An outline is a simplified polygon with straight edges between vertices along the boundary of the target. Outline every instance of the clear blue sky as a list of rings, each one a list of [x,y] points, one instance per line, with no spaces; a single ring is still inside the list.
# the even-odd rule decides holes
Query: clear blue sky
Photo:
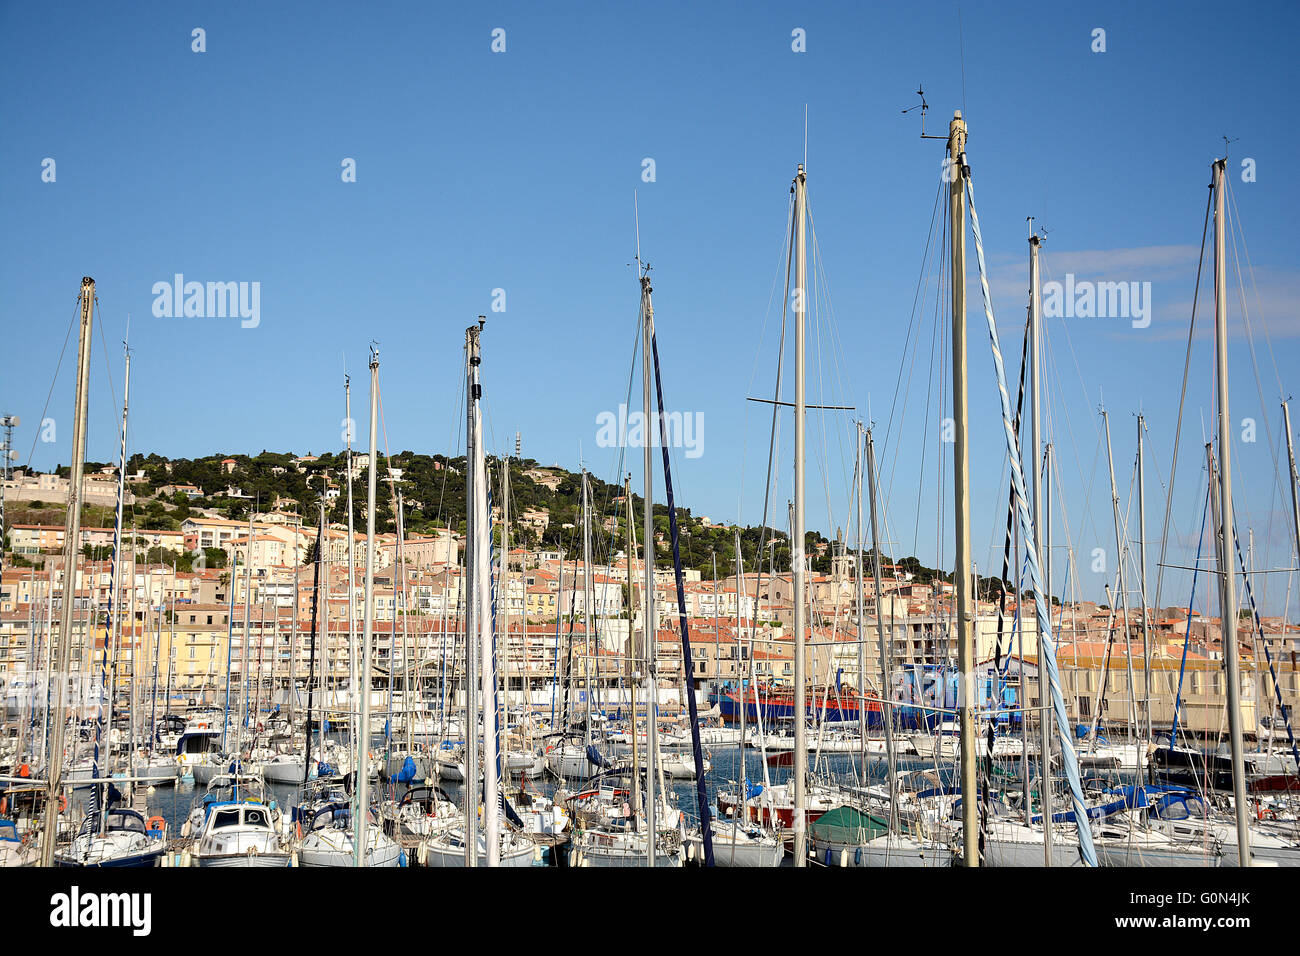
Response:
[[[1112,415],[1120,493],[1128,502],[1137,408],[1151,425],[1150,537],[1157,538],[1164,498],[1154,474],[1167,474],[1209,167],[1229,135],[1234,194],[1255,274],[1245,277],[1261,384],[1241,334],[1232,343],[1233,418],[1257,417],[1259,441],[1235,447],[1240,524],[1256,528],[1260,566],[1288,562],[1288,515],[1272,459],[1297,353],[1296,125],[1291,121],[1298,12],[1292,4],[963,4],[964,80],[957,4],[512,4],[470,9],[440,4],[0,4],[0,356],[0,411],[24,418],[15,441],[27,461],[83,274],[97,279],[103,324],[96,333],[89,458],[113,458],[127,313],[135,352],[130,449],[176,455],[339,448],[345,352],[363,420],[366,343],[379,341],[388,448],[443,452],[458,447],[463,328],[485,312],[484,375],[492,450],[506,450],[518,429],[528,457],[615,474],[615,455],[595,446],[595,417],[623,400],[635,318],[633,190],[639,190],[642,253],[652,264],[668,405],[704,415],[704,456],[677,459],[679,501],[716,520],[758,522],[766,440],[765,412],[743,399],[771,393],[788,186],[803,151],[803,110],[807,104],[810,201],[833,312],[818,315],[811,399],[870,408],[880,432],[893,550],[951,564],[936,548],[936,508],[951,514],[950,492],[934,490],[938,387],[925,402],[933,322],[933,284],[903,426],[884,439],[938,182],[942,142],[919,140],[914,90],[924,83],[935,134],[962,105],[1009,372],[1014,376],[1025,297],[1026,215],[1046,225],[1045,275],[1153,282],[1153,324],[1139,331],[1118,320],[1061,319],[1049,325],[1053,420],[1073,545],[1114,548],[1096,411],[1103,398]],[[987,570],[1001,521],[1001,433],[971,251],[970,317],[976,560]],[[1211,347],[1203,336],[1194,355],[1171,562],[1187,564],[1200,515],[1201,424],[1212,427]],[[261,320],[154,318],[152,284],[181,272],[190,280],[260,282]],[[847,415],[812,426],[809,527],[847,523]],[[50,401],[60,440],[36,445],[32,465],[45,469],[70,458],[73,356],[67,356]],[[1187,603],[1186,578],[1167,586],[1164,603]],[[1285,576],[1271,575],[1269,601],[1280,612]],[[779,502],[790,493],[787,426]],[[1102,577],[1083,568],[1081,586],[1096,598]],[[343,158],[356,159],[357,183],[340,181]],[[1239,161],[1255,159],[1257,182],[1241,182]],[[506,30],[506,53],[491,52],[491,30]],[[791,51],[792,29],[806,29],[807,52]],[[206,53],[191,52],[193,28],[206,30]],[[1106,30],[1106,53],[1091,52],[1093,28]],[[492,313],[492,289],[506,290],[506,312]],[[656,182],[641,182],[643,158],[655,159]],[[44,158],[56,160],[56,182],[41,181]]]

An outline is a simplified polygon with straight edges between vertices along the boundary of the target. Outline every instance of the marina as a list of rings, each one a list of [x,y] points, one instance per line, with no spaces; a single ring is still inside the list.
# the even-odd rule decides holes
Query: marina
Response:
[[[932,927],[950,935],[1014,918],[1022,935],[1102,941],[1107,930],[1281,928],[1300,862],[1300,476],[1290,404],[1300,342],[1299,181],[1284,168],[1300,137],[1280,117],[1298,11],[1262,2],[1256,24],[1154,5],[1134,10],[944,7],[870,10],[829,2],[805,10],[588,7],[475,11],[398,6],[384,17],[327,3],[318,9],[125,10],[92,41],[59,10],[0,11],[0,63],[17,91],[66,42],[75,62],[34,104],[4,106],[17,145],[0,145],[0,178],[50,152],[50,178],[5,189],[23,240],[0,241],[0,861],[20,920],[200,944],[207,921],[268,945],[340,945],[345,923],[404,946],[424,928],[527,899],[558,913],[592,903],[536,893],[583,886],[581,870],[616,869],[730,889],[717,870],[908,871],[828,875],[866,900],[851,927]],[[583,927],[675,946],[683,937],[660,903],[645,934],[638,887],[594,885],[606,907]],[[743,946],[765,941],[769,922],[809,942],[824,921],[759,906],[733,931]],[[165,143],[155,118],[195,108],[228,135]],[[790,878],[735,875],[745,910]],[[732,936],[724,910],[697,903],[707,933]],[[533,870],[456,879],[427,870]],[[495,937],[534,927],[511,918],[486,925]]]

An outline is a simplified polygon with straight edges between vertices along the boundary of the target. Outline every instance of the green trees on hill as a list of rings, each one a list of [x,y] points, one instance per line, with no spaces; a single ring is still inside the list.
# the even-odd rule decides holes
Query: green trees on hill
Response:
[[[314,524],[322,495],[326,498],[326,520],[340,525],[347,521],[346,453],[320,452],[314,460],[294,464],[295,454],[263,451],[256,455],[216,454],[194,459],[165,459],[155,454],[131,456],[127,472],[144,471],[148,482],[132,486],[142,500],[135,509],[137,528],[174,529],[200,508],[214,509],[231,520],[246,520],[252,507],[263,513],[275,507],[301,515],[307,524]],[[389,460],[381,455],[377,467],[376,528],[381,534],[396,531],[396,493],[401,493],[407,535],[434,534],[447,528],[462,534],[465,529],[466,458],[401,451]],[[535,459],[509,460],[512,527],[511,546],[564,551],[569,558],[581,553],[582,482],[580,473],[540,465]],[[705,524],[687,508],[678,508],[682,565],[711,579],[715,562],[720,577],[734,573],[736,565],[734,528]],[[594,557],[600,564],[627,547],[627,507],[621,487],[589,474]],[[766,539],[763,570],[789,571],[791,546],[784,531],[741,528],[741,550],[745,571],[757,571],[760,543]],[[805,545],[813,574],[830,573],[836,546],[819,532],[808,532]],[[671,560],[670,526],[666,504],[654,505],[655,559],[662,566]],[[352,488],[354,526],[363,530],[366,522],[366,471],[359,467]],[[947,578],[942,572],[924,567],[914,556],[895,562],[921,584]],[[148,497],[166,485],[192,484],[204,490],[205,498],[193,501],[178,493],[165,501]],[[500,507],[501,458],[489,458],[488,467],[493,506]],[[544,530],[538,531],[517,520],[527,511],[546,511],[549,519]],[[632,502],[639,551],[645,547],[641,532],[642,498],[633,491]],[[541,470],[559,481],[542,481],[526,473]],[[245,498],[226,497],[227,488],[237,488]],[[390,482],[390,469],[401,469],[400,481]],[[223,566],[210,554],[208,567]],[[870,575],[872,555],[867,554],[865,567]]]

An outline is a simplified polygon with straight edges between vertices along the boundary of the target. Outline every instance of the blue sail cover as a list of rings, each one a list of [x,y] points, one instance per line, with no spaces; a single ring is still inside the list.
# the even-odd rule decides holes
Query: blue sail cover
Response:
[[[418,771],[412,756],[408,755],[405,759],[401,769],[395,778],[398,783],[405,784],[409,784],[416,778]]]
[[[594,744],[589,744],[586,751],[587,758],[590,763],[599,768],[608,769],[613,765],[602,755]]]

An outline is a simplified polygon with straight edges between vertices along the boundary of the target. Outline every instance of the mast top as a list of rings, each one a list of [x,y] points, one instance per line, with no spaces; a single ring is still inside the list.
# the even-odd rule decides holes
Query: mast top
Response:
[[[955,110],[953,118],[950,124],[949,136],[951,140],[955,141],[956,152],[961,153],[964,149],[966,137],[967,127],[962,115],[961,110]]]

